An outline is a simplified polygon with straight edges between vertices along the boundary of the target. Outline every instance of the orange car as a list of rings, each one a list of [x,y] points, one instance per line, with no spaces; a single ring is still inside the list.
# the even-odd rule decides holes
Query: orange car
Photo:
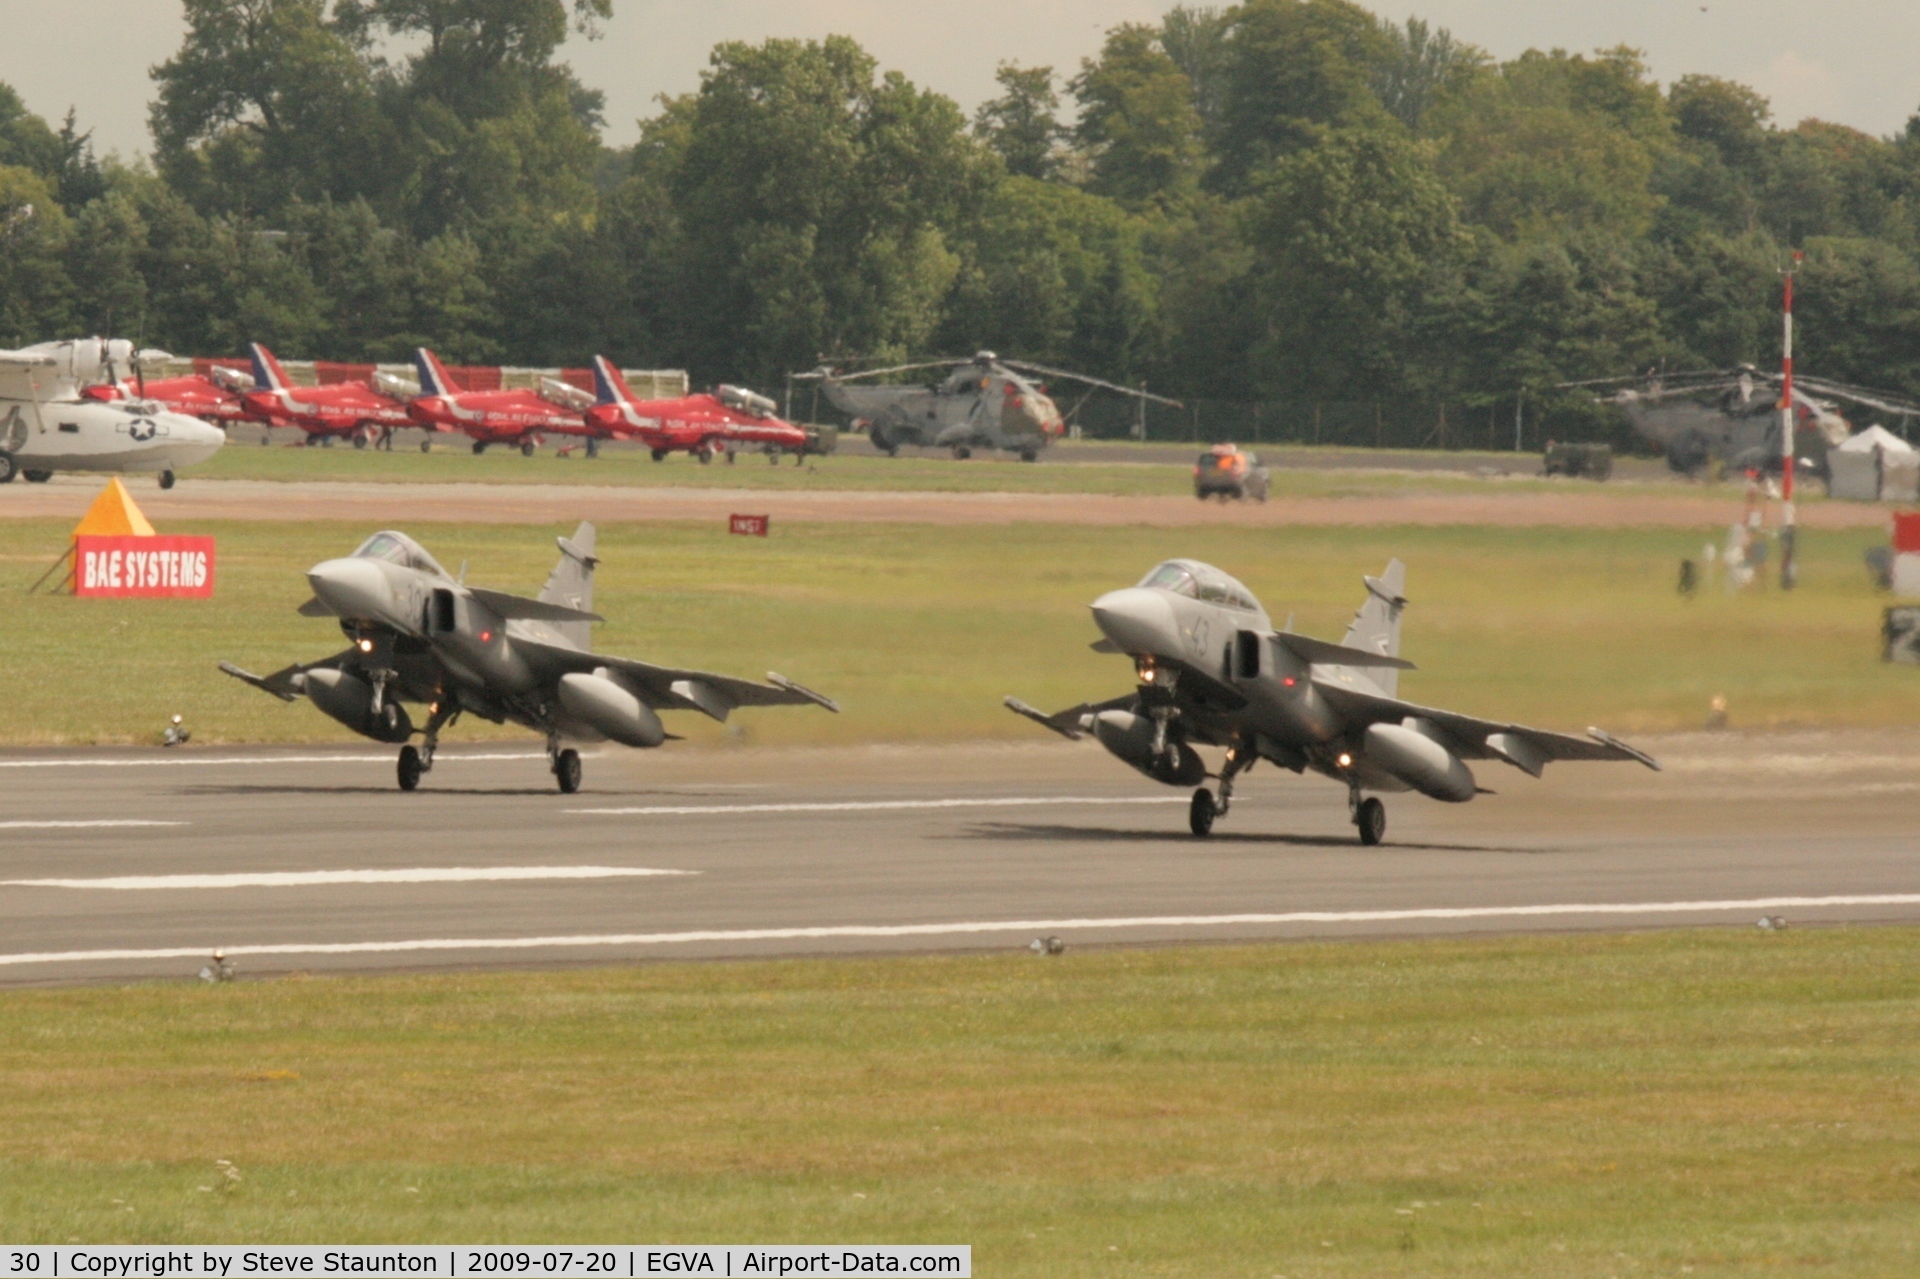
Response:
[[[1195,495],[1201,500],[1217,495],[1221,500],[1251,498],[1258,502],[1266,502],[1269,491],[1269,474],[1254,454],[1242,450],[1232,443],[1222,443],[1214,446],[1200,457],[1194,469]]]

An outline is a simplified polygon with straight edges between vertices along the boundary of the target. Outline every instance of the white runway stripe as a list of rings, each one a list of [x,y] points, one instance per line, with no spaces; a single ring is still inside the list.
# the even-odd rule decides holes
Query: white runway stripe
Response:
[[[393,763],[396,757],[390,754],[368,755],[326,754],[306,756],[235,757],[180,755],[118,759],[84,759],[0,760],[0,768],[190,766],[356,763]],[[517,753],[459,754],[443,751],[435,756],[435,765],[454,762],[546,760],[543,752]]]
[[[1920,905],[1920,893],[1665,902],[1568,904],[1349,911],[1304,911],[1291,913],[1021,920],[899,925],[866,925],[503,938],[438,939],[220,946],[228,957],[374,954],[431,951],[504,951],[578,947],[651,946],[712,942],[903,938],[993,933],[1032,933],[1149,928],[1187,928],[1308,923],[1367,923],[1427,920],[1517,919],[1565,916],[1650,915]],[[77,962],[198,958],[212,953],[214,943],[190,947],[0,954],[0,966]]]
[[[53,829],[127,827],[174,827],[188,825],[185,821],[129,819],[102,819],[98,820],[22,820],[0,821],[0,829]]]
[[[546,880],[570,880],[692,875],[700,872],[670,869],[590,866],[551,867],[416,868],[411,869],[134,876],[77,879],[31,879],[0,881],[0,887],[31,887],[116,890],[225,889],[230,888],[324,886],[333,885],[451,883]]]
[[[700,815],[723,814],[917,810],[1074,805],[1100,805],[1186,804],[1190,802],[1186,796],[1156,796],[1150,797],[1041,797],[785,803],[587,808],[563,810],[571,814],[612,815]]]

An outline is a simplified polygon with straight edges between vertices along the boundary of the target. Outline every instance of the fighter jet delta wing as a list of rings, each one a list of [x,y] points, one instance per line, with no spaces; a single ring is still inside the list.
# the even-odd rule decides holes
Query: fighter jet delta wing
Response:
[[[1662,771],[1658,760],[1597,728],[1590,728],[1585,738],[1508,723],[1489,721],[1364,692],[1315,677],[1315,687],[1337,709],[1359,724],[1400,723],[1409,719],[1421,720],[1437,729],[1458,757],[1502,760],[1537,778],[1546,764],[1557,760],[1636,761],[1655,771]]]
[[[220,671],[245,683],[269,693],[286,702],[292,702],[304,691],[296,678],[314,669],[335,668],[361,656],[359,649],[351,649],[314,662],[293,665],[265,676],[256,675],[226,661],[219,662]]]
[[[1094,717],[1106,710],[1133,710],[1139,701],[1138,693],[1130,693],[1101,703],[1083,703],[1051,715],[1047,714],[1012,696],[1004,698],[1003,704],[1013,712],[1071,740],[1080,740],[1084,732],[1089,730]]]
[[[627,658],[522,640],[539,646],[553,663],[587,675],[602,667],[623,677],[637,695],[653,710],[697,710],[723,723],[733,709],[744,706],[815,705],[838,714],[838,702],[771,671],[765,684],[704,671],[665,667]]]

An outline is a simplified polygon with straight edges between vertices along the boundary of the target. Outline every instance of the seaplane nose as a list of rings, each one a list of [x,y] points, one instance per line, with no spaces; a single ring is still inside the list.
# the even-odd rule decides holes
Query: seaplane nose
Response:
[[[1170,653],[1177,651],[1178,628],[1171,605],[1161,592],[1138,588],[1128,588],[1111,592],[1098,598],[1091,606],[1094,621],[1105,636],[1124,651],[1131,654]]]
[[[339,616],[347,619],[374,620],[384,616],[392,595],[386,577],[375,564],[365,559],[349,557],[322,562],[309,570],[307,576],[315,595]]]
[[[197,418],[184,415],[174,415],[169,418],[170,437],[176,446],[175,453],[180,454],[182,445],[189,456],[181,464],[188,465],[211,456],[226,444],[226,434],[221,429]]]

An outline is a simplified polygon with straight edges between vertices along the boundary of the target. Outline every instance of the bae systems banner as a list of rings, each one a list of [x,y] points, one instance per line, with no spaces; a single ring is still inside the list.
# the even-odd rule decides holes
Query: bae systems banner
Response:
[[[201,536],[85,536],[75,538],[74,593],[78,596],[109,597],[177,597],[208,598],[213,593],[215,549],[214,538]]]

